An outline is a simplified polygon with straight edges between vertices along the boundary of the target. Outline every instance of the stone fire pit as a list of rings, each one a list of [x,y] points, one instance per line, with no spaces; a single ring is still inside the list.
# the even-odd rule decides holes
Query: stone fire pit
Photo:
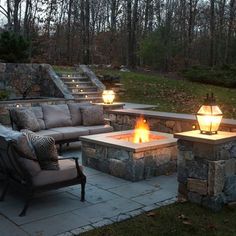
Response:
[[[177,153],[177,146],[176,139],[174,139],[172,134],[150,131],[149,136],[149,142],[137,143],[132,143],[133,133],[133,130],[124,131],[86,136],[81,137],[82,145],[82,157],[83,165],[88,166],[109,174],[132,181],[136,181],[148,178],[154,176],[168,174],[176,171]]]

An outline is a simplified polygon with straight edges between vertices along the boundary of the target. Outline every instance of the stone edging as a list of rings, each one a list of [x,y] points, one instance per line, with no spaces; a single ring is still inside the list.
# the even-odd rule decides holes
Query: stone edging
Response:
[[[57,235],[58,236],[70,236],[79,235],[82,233],[98,228],[115,223],[130,219],[131,218],[139,215],[153,210],[159,208],[163,206],[169,205],[174,203],[178,200],[174,197],[161,202],[156,203],[145,207],[139,208],[135,210],[125,213],[119,214],[110,218],[105,218],[102,220],[88,225],[82,226],[73,230],[62,233]]]

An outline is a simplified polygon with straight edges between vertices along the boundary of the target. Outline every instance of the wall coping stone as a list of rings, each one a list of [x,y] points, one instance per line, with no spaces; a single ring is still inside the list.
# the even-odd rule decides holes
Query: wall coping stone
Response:
[[[3,105],[11,104],[26,103],[33,103],[46,102],[61,101],[74,101],[74,99],[70,99],[58,98],[40,98],[35,99],[31,98],[33,99],[26,99],[12,100],[0,101],[0,106]]]
[[[134,109],[117,109],[113,110],[110,110],[106,112],[110,114],[125,115],[129,115],[133,116],[142,115],[146,117],[153,118],[155,118],[167,120],[174,120],[187,121],[196,122],[196,118],[195,115],[181,113],[177,113],[163,112],[146,110]],[[229,127],[235,126],[236,128],[236,120],[232,119],[222,119],[221,125],[222,124],[225,126],[231,126]]]
[[[216,145],[218,144],[222,144],[226,142],[235,141],[236,139],[236,133],[232,132],[228,132],[218,131],[218,133],[213,135],[211,135],[201,134],[199,130],[192,130],[194,131],[190,131],[179,133],[174,134],[174,137],[178,139],[194,142],[198,142]]]

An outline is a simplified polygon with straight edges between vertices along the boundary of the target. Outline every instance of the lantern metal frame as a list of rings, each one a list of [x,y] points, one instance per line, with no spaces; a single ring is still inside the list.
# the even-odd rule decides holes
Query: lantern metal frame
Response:
[[[216,134],[218,133],[218,129],[220,125],[221,119],[222,121],[223,114],[219,107],[218,106],[216,102],[216,100],[212,92],[211,95],[207,94],[203,104],[201,106],[199,110],[196,115],[196,118],[199,126],[200,132],[201,134],[212,135]],[[221,117],[219,122],[217,130],[212,130],[213,126],[213,121],[209,122],[209,126],[210,124],[209,130],[205,130],[201,128],[200,122],[199,118],[204,116],[217,117]],[[199,112],[203,106],[206,106],[210,107],[210,114],[206,114],[202,113]],[[217,114],[213,114],[213,107],[217,107],[219,111],[219,113]]]

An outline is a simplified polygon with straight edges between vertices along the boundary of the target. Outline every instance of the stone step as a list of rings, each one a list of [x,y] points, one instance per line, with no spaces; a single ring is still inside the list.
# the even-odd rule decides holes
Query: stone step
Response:
[[[68,89],[73,92],[73,91],[82,92],[96,92],[98,91],[97,87],[93,86],[89,87],[91,86],[81,86],[77,87],[75,86],[68,86]]]
[[[80,84],[91,84],[92,85],[91,81],[89,80],[85,81],[74,81],[76,82],[68,81],[64,81],[65,84],[73,85]]]
[[[65,81],[74,79],[75,80],[79,80],[88,79],[88,77],[84,76],[73,76],[75,77],[71,76],[73,77],[61,77],[62,80],[66,80]]]
[[[84,92],[81,92],[77,93],[72,93],[72,95],[76,98],[86,98],[97,97],[101,97],[101,93],[99,92],[89,92],[91,93]]]
[[[80,78],[74,79],[76,78],[71,78],[69,79],[65,79],[61,80],[65,83],[70,82],[76,83],[79,82],[90,82],[90,79],[88,78]]]

